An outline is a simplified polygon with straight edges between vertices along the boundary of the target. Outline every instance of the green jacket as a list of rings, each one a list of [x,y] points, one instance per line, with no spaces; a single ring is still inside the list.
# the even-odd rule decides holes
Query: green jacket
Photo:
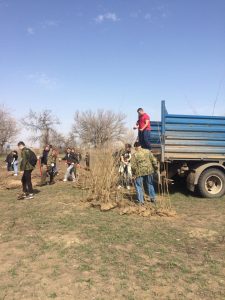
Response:
[[[29,162],[30,149],[25,147],[25,148],[22,149],[21,154],[20,170],[22,171],[29,170],[33,170],[34,168]]]
[[[131,163],[132,175],[136,177],[144,176],[153,174],[158,168],[156,159],[150,151],[146,149],[140,149],[133,154],[131,159]]]

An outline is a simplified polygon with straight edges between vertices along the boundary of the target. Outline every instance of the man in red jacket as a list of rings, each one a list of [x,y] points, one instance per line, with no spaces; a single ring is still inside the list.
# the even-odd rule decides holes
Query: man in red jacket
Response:
[[[144,112],[143,108],[139,108],[137,111],[139,117],[135,127],[134,128],[134,129],[138,129],[138,139],[140,144],[143,149],[151,149],[151,144],[150,139],[151,129],[150,118],[148,114]]]

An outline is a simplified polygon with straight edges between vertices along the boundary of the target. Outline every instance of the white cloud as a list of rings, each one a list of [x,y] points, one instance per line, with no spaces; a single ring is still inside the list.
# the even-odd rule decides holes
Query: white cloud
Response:
[[[36,72],[38,73],[30,74],[28,77],[28,79],[32,81],[39,86],[46,88],[52,89],[56,87],[57,87],[57,80],[54,78],[49,77],[46,73],[40,72]]]
[[[38,24],[34,27],[30,26],[26,28],[26,31],[28,35],[33,35],[37,32],[36,31],[44,30],[51,27],[54,28],[52,27],[56,27],[60,24],[56,21],[54,20],[46,20]]]
[[[50,27],[57,27],[58,26],[58,22],[54,20],[46,20],[40,23],[42,24],[40,25],[42,29],[43,28],[44,29]]]
[[[108,12],[110,13],[101,14],[96,17],[95,20],[97,23],[101,23],[108,20],[109,21],[116,22],[120,21],[120,20],[116,14],[114,13],[112,13]]]
[[[157,24],[157,22],[159,22],[166,19],[169,17],[169,12],[166,6],[157,6],[159,7],[152,8],[152,10],[143,15],[144,20],[145,20],[151,23]],[[162,22],[161,22],[161,26],[162,26]]]
[[[161,5],[157,7],[158,13],[159,11],[159,17],[163,18],[167,18],[168,16],[168,10],[166,6],[162,5]]]
[[[28,35],[34,35],[35,33],[35,29],[32,27],[27,27],[26,32],[27,30]]]

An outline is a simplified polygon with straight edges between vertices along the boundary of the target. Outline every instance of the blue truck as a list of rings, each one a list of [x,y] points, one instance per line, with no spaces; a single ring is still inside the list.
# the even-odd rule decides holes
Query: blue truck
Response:
[[[182,115],[172,114],[168,113],[166,108],[165,101],[161,102],[161,121],[157,122],[151,122],[152,129],[151,134],[152,151],[157,157],[160,163],[162,173],[168,181],[172,181],[179,176],[184,178],[188,189],[193,192],[198,191],[202,197],[211,198],[220,197],[225,194],[225,116]]]

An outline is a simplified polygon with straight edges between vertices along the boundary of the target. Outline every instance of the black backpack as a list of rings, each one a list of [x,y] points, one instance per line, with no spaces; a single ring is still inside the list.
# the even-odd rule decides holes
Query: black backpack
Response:
[[[35,153],[31,150],[29,148],[29,159],[28,159],[30,164],[34,167],[36,166],[37,162],[37,157]]]

